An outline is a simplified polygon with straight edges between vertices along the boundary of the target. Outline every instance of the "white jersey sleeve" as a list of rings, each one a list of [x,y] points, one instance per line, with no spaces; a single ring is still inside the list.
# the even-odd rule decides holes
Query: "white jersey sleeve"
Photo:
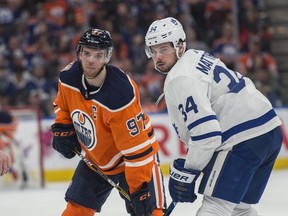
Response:
[[[270,103],[255,87],[251,80],[234,71],[227,69],[225,65],[218,59],[203,51],[193,50],[188,50],[178,61],[167,75],[164,86],[165,98],[169,115],[173,125],[180,139],[187,145],[188,151],[186,159],[185,167],[198,170],[202,170],[207,164],[211,158],[214,152],[223,149],[228,149],[241,142],[260,135],[271,130],[282,123],[277,116]]]

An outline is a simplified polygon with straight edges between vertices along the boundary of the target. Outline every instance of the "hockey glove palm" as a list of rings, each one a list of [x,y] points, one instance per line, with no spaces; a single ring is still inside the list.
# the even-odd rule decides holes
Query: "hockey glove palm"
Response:
[[[65,157],[69,159],[74,157],[75,155],[74,150],[79,150],[77,151],[81,152],[81,147],[78,141],[76,133],[73,124],[66,124],[56,123],[51,126],[51,128],[53,135],[53,139],[52,144],[54,149],[60,153]]]
[[[170,196],[172,197],[173,201],[178,202],[191,202],[191,203],[195,201],[197,197],[194,191],[195,189],[195,182],[197,179],[200,173],[200,171],[193,170],[189,170],[185,168],[184,169],[185,159],[179,159],[181,158],[174,160],[173,165],[172,163],[170,169],[169,188]]]
[[[149,191],[147,183],[144,183],[141,190],[135,192],[131,194],[131,202],[133,210],[133,214],[131,211],[131,215],[140,216],[147,216],[152,215],[153,207],[150,191]]]

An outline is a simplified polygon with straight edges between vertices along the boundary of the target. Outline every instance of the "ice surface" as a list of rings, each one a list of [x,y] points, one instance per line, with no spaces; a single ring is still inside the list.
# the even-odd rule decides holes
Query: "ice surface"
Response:
[[[50,183],[43,189],[30,189],[7,191],[0,191],[0,216],[60,216],[66,204],[63,198],[64,194],[69,183],[65,182],[63,183]],[[260,203],[254,206],[258,211],[261,216],[288,216],[288,170],[275,170],[272,174],[269,182]],[[123,216],[128,215],[125,210],[124,203],[120,198],[116,189],[115,188],[103,207],[101,213],[95,215],[110,216]],[[202,196],[198,195],[198,199],[193,203],[179,203],[171,214],[171,216],[194,216],[201,203]],[[168,177],[165,177],[165,184],[168,205],[171,201],[167,187]]]

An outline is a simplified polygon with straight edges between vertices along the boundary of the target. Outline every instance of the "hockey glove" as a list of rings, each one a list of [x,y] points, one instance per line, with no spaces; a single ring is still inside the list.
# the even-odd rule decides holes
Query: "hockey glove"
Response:
[[[195,189],[195,182],[197,179],[200,173],[200,171],[193,170],[189,170],[185,168],[184,169],[185,159],[180,158],[175,160],[174,161],[172,165],[171,163],[170,172],[169,185],[169,189],[170,195],[173,201],[178,202],[191,202],[191,203],[195,201],[197,197],[194,191]]]
[[[66,124],[56,123],[51,126],[51,129],[53,134],[53,138],[52,145],[54,149],[60,153],[65,157],[69,159],[74,157],[75,155],[74,150],[79,150],[77,151],[81,152],[81,147],[78,141],[76,133],[73,124]]]
[[[129,212],[134,216],[147,216],[151,215],[152,216],[153,206],[150,192],[148,188],[148,184],[146,183],[145,182],[142,186],[142,189],[131,194],[130,199],[131,197],[131,201],[133,212]]]

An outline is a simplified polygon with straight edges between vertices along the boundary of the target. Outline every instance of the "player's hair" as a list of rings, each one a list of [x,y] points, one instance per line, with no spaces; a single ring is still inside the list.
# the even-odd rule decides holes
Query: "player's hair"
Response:
[[[179,42],[182,41],[183,43],[183,48],[184,46],[183,52],[185,51],[186,47],[186,36],[182,26],[180,22],[176,19],[172,17],[168,17],[163,19],[154,21],[150,26],[146,34],[145,39],[146,46],[145,51],[148,58],[152,58],[150,47],[151,46],[168,42],[171,42],[176,50],[177,57],[179,58],[178,53],[179,46]]]
[[[112,37],[111,36],[109,32],[109,31],[93,28],[91,28],[84,33],[80,39],[77,48],[77,56],[78,56],[81,50],[82,46],[83,46],[94,49],[103,49],[107,50],[107,62],[109,61],[112,55],[113,45]]]

